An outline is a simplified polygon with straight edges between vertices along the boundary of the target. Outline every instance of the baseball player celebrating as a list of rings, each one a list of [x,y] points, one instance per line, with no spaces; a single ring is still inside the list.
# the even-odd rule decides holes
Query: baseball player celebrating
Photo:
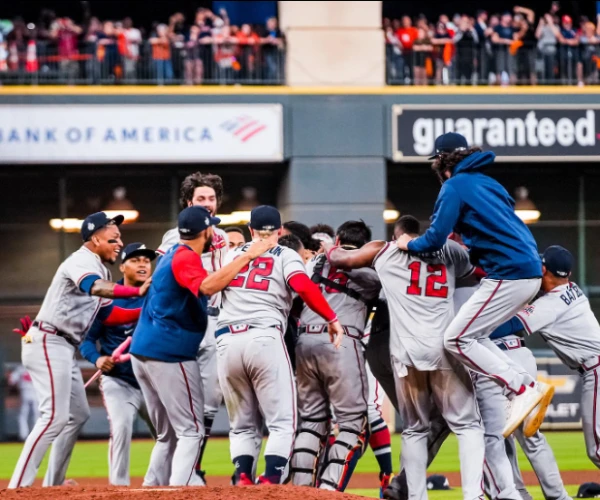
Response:
[[[237,485],[254,484],[252,473],[254,463],[257,459],[256,440],[263,432],[257,424],[262,414],[269,431],[265,452],[266,470],[258,479],[259,484],[280,484],[292,451],[296,426],[296,391],[291,364],[283,340],[283,336],[292,302],[292,293],[296,292],[312,310],[325,320],[330,337],[337,347],[342,341],[343,329],[315,283],[308,277],[299,254],[289,248],[276,245],[281,232],[281,216],[275,207],[260,206],[252,210],[249,225],[253,241],[266,240],[276,246],[253,261],[251,266],[245,266],[224,291],[222,309],[216,334],[219,379],[230,419],[230,441],[231,457],[236,469]],[[252,247],[247,243],[227,256],[227,260],[235,262],[244,258]]]
[[[18,419],[18,433],[20,441],[25,441],[29,433],[29,417],[32,416],[35,422],[39,417],[38,405],[35,394],[31,377],[25,368],[20,364],[10,373],[9,380],[9,385],[18,387],[20,400],[20,409]]]
[[[583,379],[581,406],[583,430],[588,457],[600,469],[600,423],[597,418],[600,387],[599,379],[600,367],[600,326],[591,309],[588,299],[577,285],[569,280],[573,264],[573,257],[569,251],[559,246],[551,246],[545,250],[542,259],[543,267],[542,290],[546,293],[521,311],[504,326],[505,333],[512,334],[524,329],[528,336],[538,332],[563,362],[569,367],[578,371]]]
[[[204,435],[203,418],[203,391],[199,365],[196,361],[197,352],[207,326],[208,297],[220,291],[246,266],[256,257],[274,245],[262,241],[249,247],[244,256],[209,275],[202,265],[200,256],[212,246],[213,226],[221,221],[203,207],[193,206],[183,210],[178,217],[180,243],[171,248],[157,265],[142,313],[134,333],[130,350],[134,372],[142,391],[151,421],[157,433],[157,439],[143,485],[148,486],[204,486],[204,482],[195,470]]]
[[[330,266],[324,254],[320,254],[311,260],[307,267],[308,274],[312,276],[312,281],[320,285],[323,295],[335,310],[344,331],[341,348],[337,349],[327,341],[328,322],[306,305],[300,317],[299,336],[296,349],[297,380],[299,413],[301,421],[295,443],[291,464],[292,484],[297,485],[314,486],[319,478],[320,488],[340,491],[344,491],[358,461],[364,452],[368,439],[367,400],[368,394],[368,383],[361,340],[368,313],[367,303],[378,297],[381,285],[375,271],[368,268],[345,272]],[[363,221],[347,221],[337,230],[336,243],[344,248],[360,248],[371,239],[371,231]],[[317,478],[319,459],[325,447],[329,429],[330,403],[333,408],[339,429],[338,436],[329,449],[321,475]]]
[[[108,327],[97,318],[79,349],[83,357],[104,372],[99,382],[110,426],[109,449],[108,453],[109,465],[109,481],[111,485],[129,486],[130,482],[129,472],[131,439],[136,416],[139,414],[153,432],[140,388],[135,378],[130,361],[115,364],[112,358],[112,352],[134,332],[135,324]],[[141,243],[131,243],[124,248],[121,254],[121,264],[120,269],[124,277],[119,283],[129,286],[141,286],[151,275],[151,263],[156,257],[156,253]],[[114,304],[126,309],[137,309],[142,307],[143,297],[123,299],[115,299]],[[95,347],[98,341],[100,350]]]
[[[36,319],[28,331],[23,331],[22,360],[32,379],[41,415],[25,443],[9,484],[9,489],[32,485],[41,462],[48,448],[52,444],[48,469],[42,485],[47,486],[62,485],[72,452],[80,429],[90,416],[82,378],[74,356],[76,350],[97,315],[108,325],[124,324],[136,321],[139,316],[140,310],[126,310],[113,305],[110,299],[135,297],[144,295],[150,283],[150,278],[140,288],[112,283],[110,272],[102,263],[114,263],[123,247],[118,226],[124,221],[121,215],[111,219],[102,211],[89,216],[84,220],[81,230],[83,246],[67,258],[59,267],[48,290]]]
[[[399,249],[391,243],[376,240],[357,250],[346,250],[334,246],[327,254],[332,267],[346,269],[373,266],[379,276],[388,302],[391,318],[390,348],[400,411],[404,424],[401,462],[406,474],[410,499],[427,499],[426,474],[428,455],[428,438],[431,428],[432,407],[437,406],[450,428],[457,436],[459,443],[463,495],[465,499],[484,498],[481,486],[484,455],[483,430],[470,377],[467,370],[447,355],[444,347],[443,334],[453,317],[453,296],[456,278],[468,277],[474,270],[466,251],[453,241],[447,241],[442,253],[425,261]],[[415,237],[418,226],[415,219],[403,216],[409,236]]]
[[[509,319],[535,296],[540,288],[542,271],[535,241],[529,230],[514,212],[514,202],[502,185],[483,172],[493,166],[495,155],[491,152],[483,152],[478,148],[469,148],[464,136],[454,133],[448,133],[436,138],[433,168],[443,184],[435,205],[431,226],[421,237],[413,237],[405,233],[397,240],[398,248],[417,254],[436,252],[443,248],[450,233],[456,229],[470,250],[471,261],[480,266],[487,275],[477,290],[463,306],[445,332],[445,348],[469,368],[477,372],[493,377],[511,392],[512,405],[503,432],[506,438],[533,412],[533,417],[527,421],[526,434],[533,434],[540,426],[553,394],[553,387],[542,383],[537,383],[507,357],[492,342],[480,343],[498,326]]]
[[[214,419],[222,402],[222,397],[217,374],[214,333],[216,328],[221,302],[221,293],[215,293],[209,300],[207,309],[208,323],[198,354],[197,360],[199,364],[204,393],[204,421],[205,435],[196,471],[204,481],[204,473],[201,469],[201,462]],[[182,209],[192,206],[201,206],[208,210],[211,216],[215,217],[223,196],[223,184],[220,176],[212,174],[204,174],[197,172],[186,177],[182,183],[180,191],[180,205]],[[209,273],[219,270],[223,264],[228,247],[228,235],[221,229],[214,225],[211,244],[202,255],[202,266]],[[174,228],[166,232],[157,253],[163,255],[180,240],[178,228]]]

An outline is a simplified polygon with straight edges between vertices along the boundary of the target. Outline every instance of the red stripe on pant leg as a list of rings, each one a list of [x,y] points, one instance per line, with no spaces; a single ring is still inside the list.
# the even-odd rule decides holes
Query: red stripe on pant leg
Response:
[[[596,456],[600,461],[599,447],[600,449],[600,439],[596,431],[597,427],[597,415],[596,411],[597,405],[598,378],[597,370],[594,370],[594,376],[595,380],[594,385],[593,411],[593,432],[596,445]]]
[[[359,369],[361,385],[363,399],[365,403],[365,408],[366,406],[368,410],[367,392],[369,392],[365,390],[365,386],[363,380],[366,379],[366,374],[363,374],[363,368],[356,345],[358,341],[357,340],[353,340],[353,344]]]
[[[379,394],[379,383],[375,378],[375,395],[374,402],[376,411],[378,412],[380,417],[383,418],[382,412],[381,405],[378,404]]]
[[[102,385],[102,379],[100,379],[99,387],[101,394],[103,403],[105,407],[107,413],[107,417],[109,424],[109,462],[110,460],[109,469],[109,477],[113,466],[113,431],[112,422],[109,411],[105,396]],[[110,476],[109,481],[110,483]]]
[[[291,393],[293,397],[295,393],[294,388],[294,383],[293,370],[287,349],[284,342],[282,334],[280,338],[282,345],[286,358],[288,365],[290,375],[291,387]],[[294,397],[292,402],[293,408],[293,436],[291,448],[288,457],[291,458],[294,449],[296,432],[297,425],[296,418],[297,418],[296,397]]]
[[[53,379],[53,375],[48,354],[46,340],[47,335],[45,333],[43,336],[43,345],[44,353],[48,369],[51,389],[51,407],[52,407],[50,420],[46,426],[37,438],[34,443],[23,466],[23,468],[16,487],[20,487],[26,468],[30,460],[34,450],[42,436],[43,436],[51,425],[53,421],[55,414],[55,393]]]
[[[487,460],[484,459],[484,464],[487,468],[489,472],[489,474],[496,489],[497,495],[500,494],[500,490],[498,486],[494,476],[491,469],[488,464]]]
[[[194,421],[195,426],[197,431],[199,431],[198,420],[197,420],[193,406],[193,400],[188,380],[187,375],[184,368],[182,363],[179,364],[186,386],[190,408]],[[198,460],[199,455],[202,443],[201,440],[198,452],[194,461],[194,466],[193,464],[192,470],[188,478],[186,485],[189,485],[189,482],[192,476],[195,472],[196,464]],[[204,436],[201,438],[204,439]]]
[[[472,361],[468,356],[466,356],[460,347],[460,337],[464,335],[472,324],[484,310],[495,295],[498,290],[503,282],[501,279],[494,290],[489,297],[475,315],[468,323],[466,326],[456,338],[455,340],[455,344],[458,351],[461,356],[468,360],[469,363],[482,373],[486,375],[491,376],[501,381],[507,388],[513,392],[515,392],[508,384],[505,380],[498,376],[489,373],[485,370]]]

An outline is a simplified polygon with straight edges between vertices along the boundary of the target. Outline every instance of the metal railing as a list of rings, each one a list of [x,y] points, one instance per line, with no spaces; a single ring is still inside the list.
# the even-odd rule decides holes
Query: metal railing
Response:
[[[19,46],[15,44],[0,46],[0,84],[67,84],[90,85],[123,84],[183,85],[220,84],[283,85],[285,77],[285,48],[267,43],[262,44],[216,43],[203,44],[196,42],[189,43],[153,44],[147,41],[138,46],[139,55],[135,57],[125,53],[116,41],[108,43],[82,42],[70,51],[60,50],[55,43],[37,41]]]
[[[581,43],[576,47],[558,44],[542,45],[536,42],[528,43],[514,43],[510,45],[495,45],[487,42],[483,44],[469,43],[449,43],[441,45],[423,44],[416,44],[412,50],[403,50],[400,45],[386,43],[386,80],[389,85],[431,85],[458,84],[467,85],[512,84],[527,85],[546,84],[561,85],[598,84],[600,73],[600,45]]]

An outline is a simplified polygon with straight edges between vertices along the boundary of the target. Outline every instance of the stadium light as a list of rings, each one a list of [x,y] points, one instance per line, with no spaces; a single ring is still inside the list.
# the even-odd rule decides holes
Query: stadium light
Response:
[[[384,221],[389,224],[394,222],[400,217],[400,213],[393,204],[390,200],[386,200],[385,207],[383,214]]]
[[[71,233],[80,232],[83,220],[74,218],[65,218],[67,219],[54,218],[49,221],[51,228],[56,231],[60,231],[67,232]]]
[[[113,190],[113,198],[109,203],[107,207],[104,211],[110,219],[118,215],[123,215],[125,224],[135,222],[139,216],[139,212],[134,207],[131,201],[126,198],[126,188],[121,186]]]
[[[534,224],[539,220],[541,213],[529,198],[529,193],[526,187],[520,186],[515,191],[516,202],[515,205],[515,214],[526,224]]]

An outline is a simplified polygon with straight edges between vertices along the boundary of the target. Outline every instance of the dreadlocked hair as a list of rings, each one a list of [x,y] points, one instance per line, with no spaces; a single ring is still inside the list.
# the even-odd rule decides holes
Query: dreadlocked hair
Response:
[[[474,153],[483,151],[480,147],[471,147],[465,150],[449,152],[444,152],[437,156],[432,165],[432,169],[438,176],[443,183],[446,180],[443,174],[447,171],[452,174],[455,167],[467,157]]]

